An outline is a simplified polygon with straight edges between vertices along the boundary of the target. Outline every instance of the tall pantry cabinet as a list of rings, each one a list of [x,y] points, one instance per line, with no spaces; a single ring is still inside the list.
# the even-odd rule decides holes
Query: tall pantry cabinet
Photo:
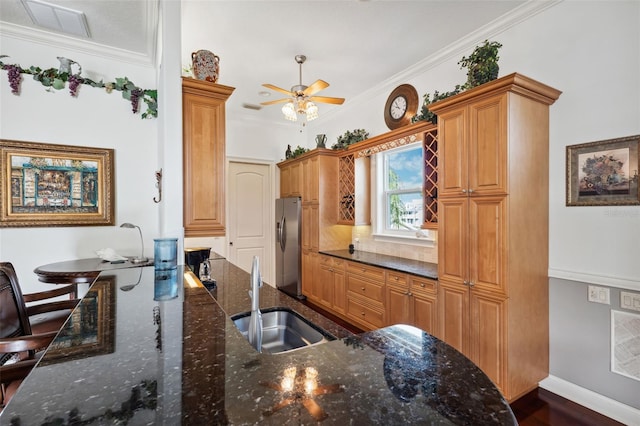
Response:
[[[548,375],[549,328],[548,317],[548,160],[549,108],[562,92],[515,73],[430,105],[429,109],[438,115],[439,161],[438,189],[439,195],[438,217],[438,309],[439,337],[469,357],[495,382],[509,401],[531,390]]]

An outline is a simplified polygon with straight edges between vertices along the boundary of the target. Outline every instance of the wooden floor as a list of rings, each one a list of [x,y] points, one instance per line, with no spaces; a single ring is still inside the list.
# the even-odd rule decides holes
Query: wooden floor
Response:
[[[539,388],[512,402],[511,407],[518,421],[521,426],[617,426],[624,425],[589,409],[543,389]],[[354,333],[361,333],[362,330],[307,301],[302,301],[308,306]]]

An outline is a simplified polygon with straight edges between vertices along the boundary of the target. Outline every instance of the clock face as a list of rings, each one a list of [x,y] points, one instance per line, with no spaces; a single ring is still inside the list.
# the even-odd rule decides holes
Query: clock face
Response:
[[[407,99],[403,96],[397,96],[392,102],[390,108],[390,112],[389,110],[391,116],[394,120],[398,120],[403,117],[407,109]]]

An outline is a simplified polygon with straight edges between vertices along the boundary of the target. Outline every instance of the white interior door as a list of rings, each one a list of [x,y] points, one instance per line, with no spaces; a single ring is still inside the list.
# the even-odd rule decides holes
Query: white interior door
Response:
[[[260,260],[260,270],[264,282],[275,285],[272,267],[272,246],[274,227],[273,213],[274,197],[272,193],[271,165],[262,163],[252,163],[237,161],[230,161],[228,169],[228,232],[229,243],[228,257],[231,262],[246,271],[250,272],[253,257],[258,256]]]

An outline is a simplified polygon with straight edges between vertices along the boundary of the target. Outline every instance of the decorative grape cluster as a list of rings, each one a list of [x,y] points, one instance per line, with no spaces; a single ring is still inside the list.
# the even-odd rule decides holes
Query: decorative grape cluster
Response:
[[[132,111],[134,114],[138,112],[139,106],[139,98],[144,94],[143,90],[135,88],[136,89],[131,90],[130,99],[131,104],[132,108]]]
[[[19,92],[20,85],[22,78],[21,72],[21,68],[16,65],[12,65],[8,64],[3,67],[8,73],[8,78],[12,93],[17,95]]]
[[[73,97],[77,97],[77,93],[78,87],[85,81],[79,75],[73,74],[68,77],[69,88],[70,94]]]

